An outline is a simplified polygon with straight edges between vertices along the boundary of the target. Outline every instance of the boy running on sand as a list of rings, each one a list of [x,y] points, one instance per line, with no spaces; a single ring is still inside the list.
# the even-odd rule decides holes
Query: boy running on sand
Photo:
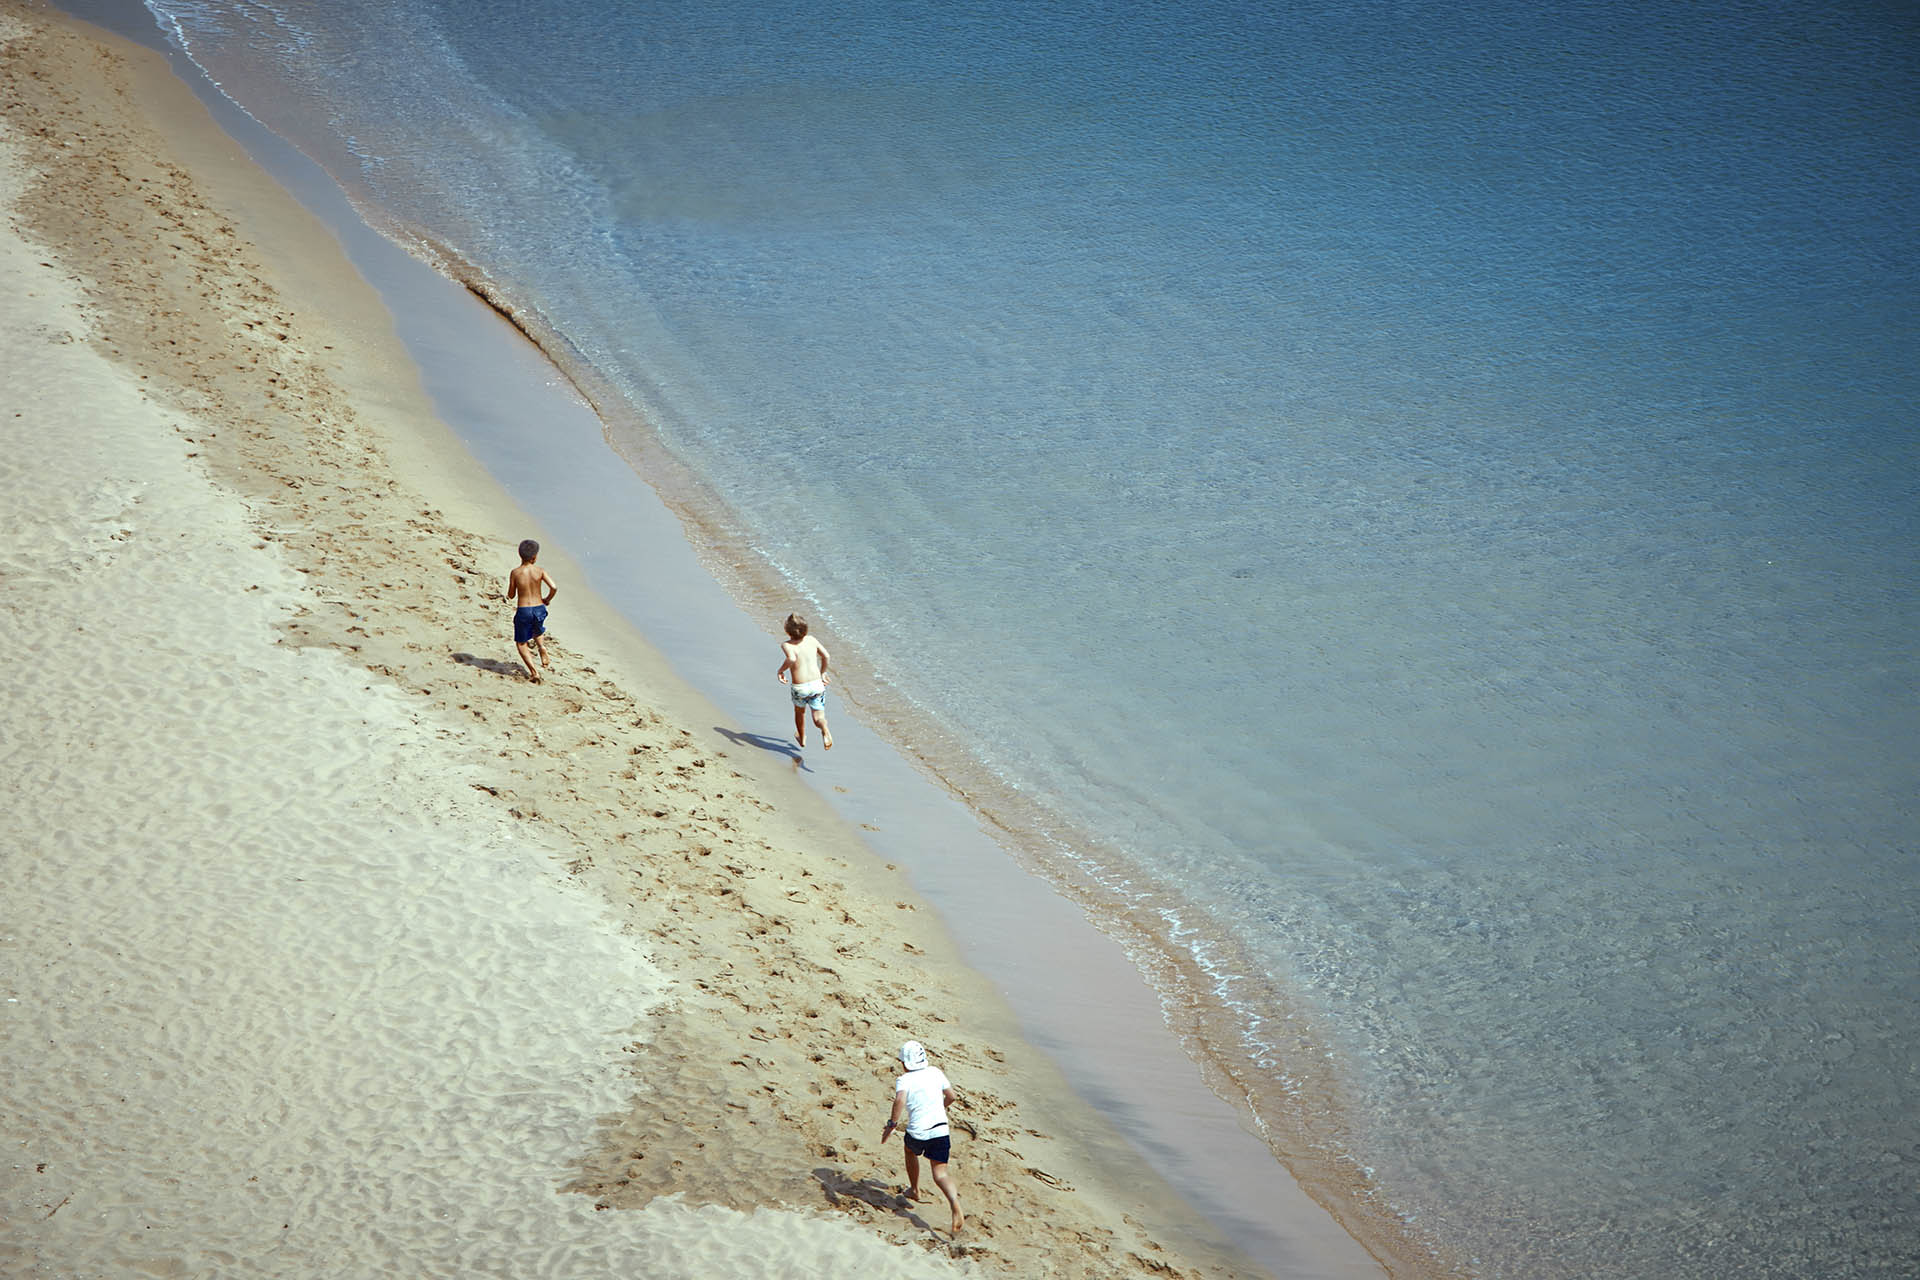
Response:
[[[823,747],[830,751],[834,743],[825,716],[825,688],[828,681],[829,653],[819,642],[808,634],[810,624],[798,614],[790,614],[784,624],[789,640],[781,645],[784,660],[776,673],[777,680],[790,683],[797,741],[803,749],[806,744],[806,719],[810,710],[814,724],[820,729]]]
[[[900,1058],[904,1071],[896,1080],[891,1116],[881,1134],[881,1143],[888,1141],[896,1129],[905,1128],[905,1165],[908,1176],[908,1197],[916,1203],[920,1200],[920,1158],[925,1156],[931,1169],[932,1180],[950,1205],[952,1234],[958,1236],[964,1225],[964,1217],[948,1167],[950,1159],[950,1128],[946,1109],[957,1099],[950,1082],[940,1069],[930,1065],[923,1045],[910,1039],[901,1046]]]
[[[530,644],[538,649],[541,668],[550,667],[545,644],[545,622],[548,606],[557,594],[557,586],[547,572],[535,563],[540,549],[537,540],[527,539],[518,544],[521,563],[508,574],[505,599],[516,604],[514,619],[514,638],[518,655],[526,668],[530,681],[538,684],[541,678],[529,651]]]

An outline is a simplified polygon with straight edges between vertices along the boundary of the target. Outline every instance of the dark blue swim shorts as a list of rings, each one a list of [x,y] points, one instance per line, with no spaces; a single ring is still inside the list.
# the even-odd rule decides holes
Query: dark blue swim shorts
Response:
[[[514,638],[516,644],[524,644],[545,633],[546,605],[517,607],[514,617]]]
[[[950,1134],[944,1134],[937,1137],[918,1139],[909,1134],[905,1136],[905,1144],[908,1151],[925,1157],[934,1163],[947,1164],[950,1159]]]

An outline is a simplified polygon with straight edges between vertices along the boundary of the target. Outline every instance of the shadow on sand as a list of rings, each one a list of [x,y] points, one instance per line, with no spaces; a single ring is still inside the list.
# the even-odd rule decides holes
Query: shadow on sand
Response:
[[[716,725],[713,729],[737,745],[754,747],[767,752],[784,756],[793,761],[796,767],[812,771],[806,764],[802,752],[790,739],[776,738],[761,734],[734,730]]]
[[[518,664],[491,658],[480,657],[467,652],[457,652],[451,655],[456,662],[500,675],[525,677],[524,669]]]
[[[839,1208],[844,1200],[856,1200],[877,1209],[890,1211],[906,1219],[919,1229],[932,1232],[935,1228],[912,1209],[914,1203],[890,1186],[872,1178],[854,1179],[838,1169],[823,1166],[813,1170],[813,1176],[821,1185],[829,1205]]]

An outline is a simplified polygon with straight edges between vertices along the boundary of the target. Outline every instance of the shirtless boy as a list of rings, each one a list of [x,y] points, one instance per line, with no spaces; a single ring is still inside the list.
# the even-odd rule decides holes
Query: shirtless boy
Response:
[[[789,640],[781,645],[784,659],[776,674],[778,680],[790,683],[797,742],[803,749],[806,744],[806,720],[809,712],[820,731],[824,748],[830,750],[834,744],[825,715],[825,688],[828,680],[829,653],[819,642],[808,634],[809,625],[804,618],[791,613],[784,623]]]
[[[530,644],[538,649],[541,667],[550,667],[545,644],[545,622],[548,606],[557,594],[557,586],[547,572],[536,563],[539,547],[538,541],[527,539],[519,544],[520,564],[508,575],[505,599],[516,604],[514,619],[514,636],[517,652],[532,682],[539,683],[540,677],[529,650]]]

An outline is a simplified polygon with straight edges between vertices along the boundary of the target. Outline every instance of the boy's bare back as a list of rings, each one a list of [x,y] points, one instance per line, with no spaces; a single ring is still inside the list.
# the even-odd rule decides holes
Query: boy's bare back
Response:
[[[550,602],[557,589],[544,568],[533,562],[524,562],[510,571],[508,579],[507,598],[518,606],[542,605]]]
[[[786,661],[782,669],[782,679],[790,679],[792,683],[801,684],[824,680],[829,659],[824,647],[809,634],[797,641],[783,642],[781,648]]]

